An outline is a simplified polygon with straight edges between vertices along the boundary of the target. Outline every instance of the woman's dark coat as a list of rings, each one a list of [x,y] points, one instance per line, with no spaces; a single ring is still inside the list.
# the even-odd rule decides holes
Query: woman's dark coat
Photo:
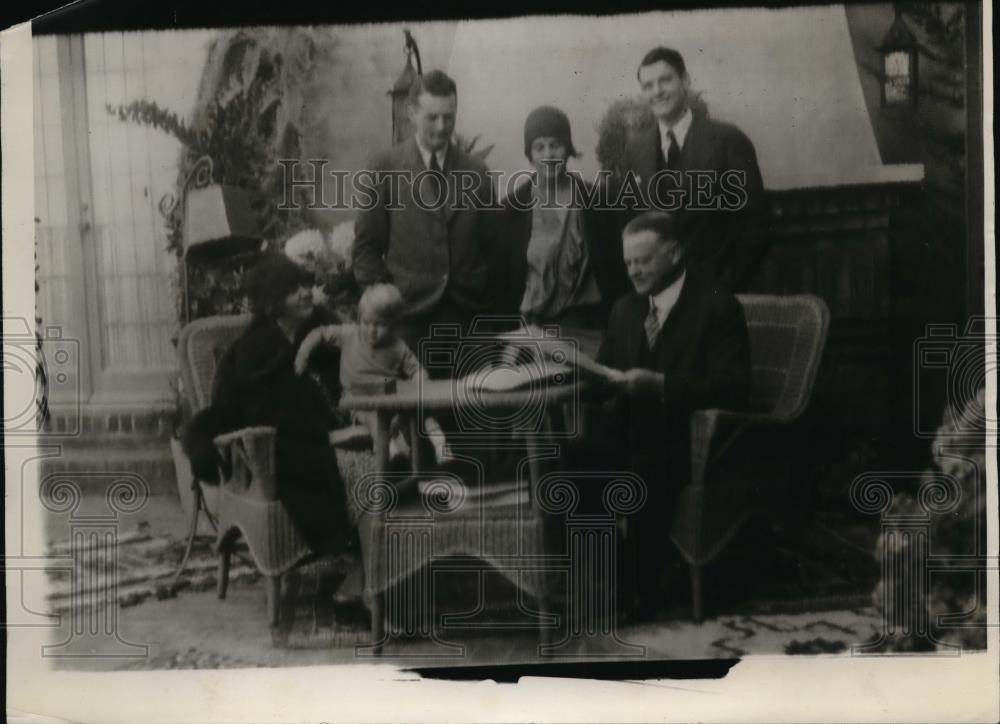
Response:
[[[279,497],[314,552],[336,552],[344,549],[351,537],[343,484],[328,435],[334,420],[334,408],[339,398],[339,353],[334,349],[318,349],[312,360],[312,368],[318,371],[319,381],[309,374],[296,375],[293,368],[295,354],[304,336],[317,325],[339,322],[333,314],[322,308],[318,309],[301,325],[293,343],[287,338],[274,320],[257,316],[244,334],[233,343],[220,362],[213,384],[212,405],[195,416],[187,427],[183,440],[195,477],[206,482],[218,482],[218,470],[221,459],[212,441],[219,434],[251,426],[272,426],[276,428],[276,468]]]

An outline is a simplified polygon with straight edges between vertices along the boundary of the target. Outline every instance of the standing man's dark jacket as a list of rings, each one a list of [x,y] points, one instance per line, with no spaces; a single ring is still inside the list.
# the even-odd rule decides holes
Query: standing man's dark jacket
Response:
[[[623,371],[638,367],[663,373],[665,379],[662,399],[619,399],[616,424],[624,435],[623,448],[627,467],[645,478],[653,500],[667,500],[656,495],[668,487],[674,491],[686,482],[690,453],[689,415],[695,410],[709,408],[739,409],[746,403],[749,392],[751,366],[748,333],[742,307],[732,294],[706,281],[692,271],[688,271],[676,303],[663,323],[652,351],[648,347],[644,325],[650,307],[648,298],[631,292],[619,300],[612,310],[605,339],[599,355],[601,363]]]
[[[495,226],[494,237],[495,259],[491,266],[497,311],[506,314],[518,314],[526,286],[528,270],[527,255],[532,229],[533,180],[518,185],[503,203],[503,214],[491,214],[491,221]],[[574,187],[574,204],[582,209],[589,265],[601,295],[601,313],[606,316],[614,302],[625,292],[629,285],[623,261],[619,214],[613,209],[599,208],[601,197],[591,185],[575,174],[570,174]]]
[[[685,240],[687,266],[735,291],[746,291],[766,252],[766,213],[762,180],[754,146],[744,133],[735,126],[710,119],[703,114],[692,111],[693,119],[681,147],[680,172],[705,171],[715,174],[716,182],[710,185],[706,184],[704,193],[713,201],[719,199],[726,205],[739,205],[741,209],[692,209],[693,194],[689,194],[678,211],[678,235]],[[671,178],[665,178],[658,198],[646,195],[654,175],[665,169],[659,126],[655,124],[627,144],[625,154],[628,169],[636,175],[639,188],[644,193],[644,202],[651,207],[674,204],[669,189],[674,188]],[[688,183],[681,183],[681,189],[688,189]],[[723,180],[723,173],[732,172]]]
[[[363,286],[382,280],[390,281],[399,288],[405,300],[407,318],[428,314],[440,301],[447,301],[469,315],[489,311],[488,276],[488,233],[485,206],[495,202],[486,165],[464,153],[453,143],[449,145],[443,169],[448,184],[449,200],[437,205],[438,185],[426,174],[422,183],[418,175],[427,170],[415,138],[411,138],[374,159],[367,169],[372,175],[392,171],[403,172],[398,182],[389,177],[371,179],[374,190],[359,200],[374,202],[371,208],[360,212],[356,220],[353,253],[353,268],[356,279]],[[421,198],[436,208],[422,208],[417,200]],[[473,189],[462,197],[459,188]]]

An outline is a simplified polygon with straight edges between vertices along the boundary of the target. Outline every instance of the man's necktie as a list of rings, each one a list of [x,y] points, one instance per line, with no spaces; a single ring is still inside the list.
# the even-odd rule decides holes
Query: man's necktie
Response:
[[[444,202],[436,209],[440,212],[444,212],[447,201],[449,192],[447,180],[438,161],[438,157],[436,152],[432,152],[430,159],[430,164],[429,169],[435,176],[435,182],[429,187],[431,195],[441,193],[440,199]]]
[[[681,154],[679,145],[673,130],[670,130],[666,133],[668,146],[663,149],[666,166],[668,170],[676,170],[680,168]]]
[[[649,349],[652,351],[655,345],[656,340],[660,330],[660,324],[655,305],[651,299],[650,304],[649,312],[646,317],[644,323],[644,327]]]

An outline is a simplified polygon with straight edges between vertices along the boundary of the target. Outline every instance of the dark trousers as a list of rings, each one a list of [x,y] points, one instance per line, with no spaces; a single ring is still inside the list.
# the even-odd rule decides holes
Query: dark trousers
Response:
[[[433,380],[464,377],[500,358],[499,348],[492,336],[501,331],[489,315],[479,315],[473,311],[457,305],[449,297],[444,297],[430,310],[418,316],[404,319],[399,326],[399,335],[416,355]],[[495,348],[498,354],[491,354]]]
[[[440,340],[454,339],[458,344],[469,334],[469,324],[472,320],[472,313],[460,307],[445,296],[433,307],[419,316],[405,318],[399,326],[399,335],[424,366],[427,362],[425,351],[428,344]],[[432,364],[427,370],[433,375],[440,370],[437,365]],[[450,327],[458,326],[457,333],[453,336]]]
[[[338,554],[357,546],[357,532],[349,518],[346,500],[347,493],[337,463],[335,450],[328,445],[302,442],[289,435],[279,432],[276,445],[276,466],[279,496],[312,551],[319,554]]]
[[[623,519],[617,542],[616,572],[619,610],[630,609],[659,610],[673,594],[664,587],[669,573],[677,567],[680,555],[669,536],[675,509],[674,498],[681,485],[686,469],[682,453],[650,432],[654,421],[638,419],[617,404],[588,404],[585,409],[585,438],[571,448],[566,462],[573,469],[583,471],[621,471],[637,475],[645,489],[645,501],[640,508]],[[606,515],[602,487],[587,488],[584,478],[580,478],[581,511],[597,515]]]

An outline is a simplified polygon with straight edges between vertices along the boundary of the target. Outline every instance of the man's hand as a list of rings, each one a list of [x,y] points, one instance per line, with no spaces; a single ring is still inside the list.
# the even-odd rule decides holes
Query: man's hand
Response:
[[[513,344],[506,344],[501,353],[499,364],[512,367],[516,366],[520,353],[523,348],[522,346]]]
[[[631,398],[659,398],[663,395],[664,381],[664,374],[641,368],[633,368],[625,372],[620,373],[610,381],[620,393]]]
[[[294,370],[297,375],[302,375],[308,366],[309,358],[316,347],[323,343],[324,338],[322,328],[318,327],[310,332],[302,341],[294,362]]]

